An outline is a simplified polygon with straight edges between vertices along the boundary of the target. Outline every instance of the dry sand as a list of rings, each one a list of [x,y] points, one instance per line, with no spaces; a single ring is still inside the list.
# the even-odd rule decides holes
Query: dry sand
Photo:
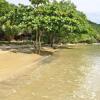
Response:
[[[0,81],[4,80],[10,77],[11,78],[13,78],[16,74],[21,73],[23,73],[21,72],[25,70],[23,69],[25,69],[32,64],[37,60],[39,60],[42,56],[32,53],[31,54],[21,53],[15,53],[8,51],[4,51],[0,50]]]
[[[28,70],[29,67],[35,67],[36,62],[45,58],[44,55],[47,56],[48,56],[49,52],[51,54],[56,51],[56,50],[49,47],[43,47],[42,50],[42,55],[38,55],[31,52],[32,53],[29,53],[31,49],[29,51],[29,48],[23,48],[19,46],[15,46],[15,45],[13,46],[0,46],[1,50],[0,48],[0,81],[3,81],[10,78],[14,78],[19,75],[20,77],[20,74],[25,73],[25,70]],[[18,49],[13,49],[16,47]],[[25,51],[24,53],[21,51]],[[8,49],[9,48],[11,49]],[[28,53],[25,53],[26,52]]]

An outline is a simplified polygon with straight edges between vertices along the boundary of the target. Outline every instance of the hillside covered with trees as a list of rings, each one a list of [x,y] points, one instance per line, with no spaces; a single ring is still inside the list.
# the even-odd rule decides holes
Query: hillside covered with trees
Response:
[[[76,10],[76,6],[70,1],[65,1],[63,0],[59,2],[55,0],[52,2],[51,2],[48,0],[30,0],[31,4],[32,5],[27,6],[20,4],[17,6],[10,4],[6,1],[4,0],[0,0],[0,40],[6,41],[10,41],[14,40],[18,41],[19,40],[23,40],[23,37],[27,40],[33,41],[34,48],[36,49],[37,53],[39,53],[41,49],[41,45],[43,44],[47,44],[51,46],[52,47],[54,47],[54,44],[63,43],[73,43],[84,42],[89,43],[96,42],[100,39],[98,34],[100,29],[99,30],[99,25],[98,28],[96,24],[96,27],[92,22],[88,22],[86,15],[82,12]]]
[[[97,24],[93,22],[89,21],[90,24],[95,31],[95,32],[97,35],[96,39],[98,43],[99,41],[100,43],[100,24]]]

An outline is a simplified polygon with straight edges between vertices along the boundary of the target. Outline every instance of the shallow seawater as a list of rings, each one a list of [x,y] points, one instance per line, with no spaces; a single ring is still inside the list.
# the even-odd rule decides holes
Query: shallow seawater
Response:
[[[36,65],[33,65],[37,67],[32,67],[25,72],[24,74],[19,76],[12,79],[9,79],[5,81],[0,82],[0,100],[100,100],[100,46],[82,46],[80,47],[71,49],[62,49],[57,52],[52,56],[48,58]]]

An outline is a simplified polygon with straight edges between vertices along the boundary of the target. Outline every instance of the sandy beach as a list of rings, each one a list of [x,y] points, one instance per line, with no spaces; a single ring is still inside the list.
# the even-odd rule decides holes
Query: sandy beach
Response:
[[[35,62],[35,61],[40,59],[41,58],[43,57],[41,56],[33,53],[31,54],[19,53],[15,53],[8,51],[4,51],[0,50],[0,81],[2,81],[8,78],[12,78],[16,76],[18,74],[19,74],[23,73],[24,69],[26,69],[27,66],[29,66]]]
[[[35,54],[32,49],[33,49],[32,46],[27,46],[21,45],[23,46],[17,45],[4,45],[0,46],[0,81],[1,81],[11,78],[17,78],[15,77],[21,74],[25,73],[25,70],[28,70],[29,67],[35,67],[33,66],[41,60],[44,59],[48,56],[52,54],[52,53],[56,51],[56,50],[49,47],[44,47],[43,46],[41,55]]]

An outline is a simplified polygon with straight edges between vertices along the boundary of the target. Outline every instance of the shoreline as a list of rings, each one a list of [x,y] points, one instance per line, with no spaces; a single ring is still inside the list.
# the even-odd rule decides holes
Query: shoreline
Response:
[[[32,53],[32,52],[25,53],[20,51],[16,51],[16,49],[10,49],[10,50],[6,48],[4,51],[4,48],[0,48],[0,67],[1,65],[0,72],[0,82],[8,79],[12,79],[17,77],[19,75],[25,73],[25,69],[26,71],[30,69],[32,68],[30,67],[35,68],[39,68],[34,66],[38,65],[38,63],[46,59],[51,56],[57,51],[64,47],[64,49],[67,48],[65,49],[71,48],[75,48],[79,46],[90,45],[100,45],[100,44],[67,44],[65,45],[67,46],[63,45],[60,47],[56,49],[52,49],[51,47],[44,47],[42,48],[43,54],[40,55]],[[24,50],[23,47],[22,49]],[[15,44],[14,46],[16,46]],[[28,49],[27,47],[26,49]]]
[[[55,46],[60,49],[61,48],[67,48],[65,49],[70,48],[74,48],[82,46],[90,46],[94,45],[92,46],[99,45],[100,45],[100,43],[92,43],[90,44],[86,43],[65,43],[67,44],[62,44]]]

